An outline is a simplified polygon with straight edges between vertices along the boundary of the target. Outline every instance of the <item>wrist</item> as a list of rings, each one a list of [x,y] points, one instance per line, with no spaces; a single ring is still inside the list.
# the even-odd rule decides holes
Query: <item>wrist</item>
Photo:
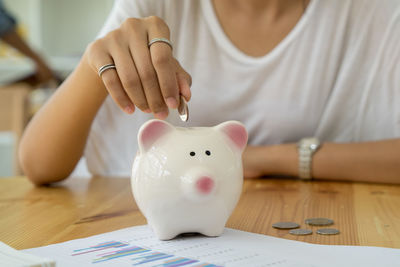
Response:
[[[303,180],[311,180],[313,176],[312,171],[312,167],[313,155],[316,153],[320,146],[320,142],[318,138],[314,137],[306,137],[308,138],[303,138],[299,141],[297,145],[298,153],[298,177]]]
[[[83,55],[81,60],[77,69],[80,74],[84,75],[84,79],[89,83],[92,84],[91,88],[96,91],[94,93],[103,101],[105,100],[108,95],[108,92],[101,78],[101,77],[98,76],[97,71],[93,69],[88,60],[87,52],[86,51]]]
[[[289,143],[290,144],[282,144],[262,147],[262,155],[260,155],[260,158],[265,159],[264,164],[262,164],[261,168],[263,175],[273,175],[298,176],[298,164],[297,149],[297,145]]]

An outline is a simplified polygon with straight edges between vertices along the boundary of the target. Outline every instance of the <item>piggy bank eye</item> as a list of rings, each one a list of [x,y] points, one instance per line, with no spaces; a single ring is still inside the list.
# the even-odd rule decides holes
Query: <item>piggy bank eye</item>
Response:
[[[195,156],[195,152],[191,151],[193,152],[190,152],[190,156],[193,156],[191,157]]]
[[[211,152],[208,150],[206,150],[205,153],[208,157],[209,156],[211,155]]]

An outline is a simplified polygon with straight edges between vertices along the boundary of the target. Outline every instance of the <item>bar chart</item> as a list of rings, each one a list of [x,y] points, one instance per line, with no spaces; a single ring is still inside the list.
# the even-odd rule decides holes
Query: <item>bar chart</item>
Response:
[[[270,245],[273,238],[256,235],[231,229],[226,229],[223,235],[215,238],[198,235],[189,235],[179,236],[171,240],[165,241],[159,240],[148,225],[120,229],[116,231],[39,248],[29,249],[29,252],[41,256],[56,259],[58,267],[83,266],[89,266],[104,267],[108,266],[119,267],[131,266],[146,267],[217,267],[221,266],[232,267],[241,267],[245,266],[260,267],[311,267],[312,265],[296,260],[292,260],[274,252],[274,246]]]
[[[200,267],[219,267],[221,266],[210,263],[202,262],[196,259],[184,257],[152,250],[152,249],[134,245],[118,241],[107,241],[109,242],[104,242],[91,246],[74,250],[71,256],[78,256],[90,253],[94,255],[92,260],[92,264],[104,262],[109,262],[124,257],[128,257],[133,266],[169,267],[185,266]]]

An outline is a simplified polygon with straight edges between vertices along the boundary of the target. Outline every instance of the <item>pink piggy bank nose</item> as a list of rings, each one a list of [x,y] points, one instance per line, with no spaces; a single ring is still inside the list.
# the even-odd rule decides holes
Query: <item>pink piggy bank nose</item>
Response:
[[[214,186],[214,180],[207,176],[201,176],[196,182],[196,187],[198,191],[204,194],[207,194],[211,192]]]

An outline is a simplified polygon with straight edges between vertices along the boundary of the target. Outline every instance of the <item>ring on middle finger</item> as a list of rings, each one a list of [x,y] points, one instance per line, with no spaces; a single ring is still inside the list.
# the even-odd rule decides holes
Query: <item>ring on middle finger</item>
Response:
[[[148,44],[149,49],[151,45],[158,42],[162,42],[168,44],[171,48],[172,49],[173,49],[173,45],[172,45],[171,41],[165,38],[153,38]]]

